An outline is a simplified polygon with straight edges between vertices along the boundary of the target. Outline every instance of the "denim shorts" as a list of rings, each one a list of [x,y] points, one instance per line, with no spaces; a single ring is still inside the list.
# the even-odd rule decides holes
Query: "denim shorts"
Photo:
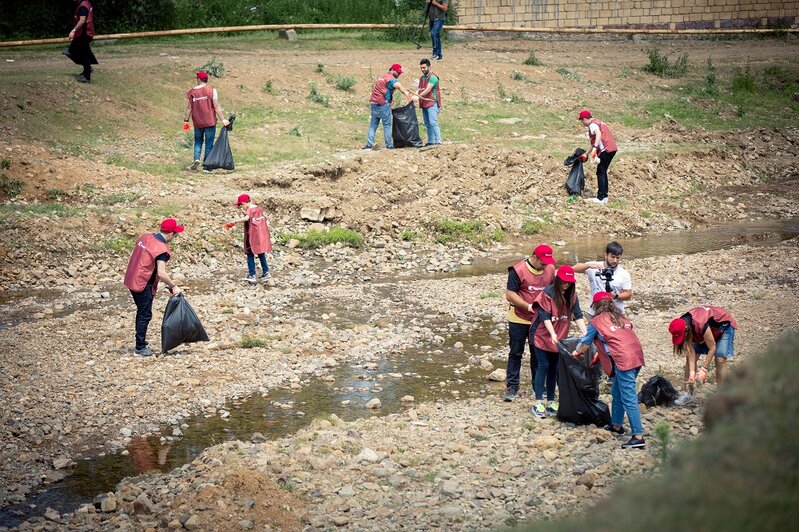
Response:
[[[735,328],[727,324],[722,330],[722,334],[716,344],[716,349],[715,356],[730,359],[734,357],[734,346]],[[698,344],[694,343],[693,346],[697,355],[708,353],[708,348],[706,344]]]

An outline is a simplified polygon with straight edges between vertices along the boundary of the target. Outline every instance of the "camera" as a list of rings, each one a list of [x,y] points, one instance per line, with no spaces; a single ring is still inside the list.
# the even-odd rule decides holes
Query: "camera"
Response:
[[[610,284],[613,278],[614,271],[613,268],[605,268],[601,270],[597,276],[601,279],[605,281],[605,292],[612,292]]]

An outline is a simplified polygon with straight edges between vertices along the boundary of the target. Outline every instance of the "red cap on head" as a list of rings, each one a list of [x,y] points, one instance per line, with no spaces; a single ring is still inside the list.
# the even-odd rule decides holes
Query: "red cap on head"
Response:
[[[612,300],[613,298],[612,294],[608,292],[604,291],[600,291],[600,292],[595,293],[592,299],[592,303],[595,303],[604,300]]]
[[[251,200],[249,195],[247,194],[243,194],[238,197],[235,205],[238,206],[242,204],[243,203],[250,203]]]
[[[160,228],[161,228],[161,232],[168,233],[180,233],[184,231],[184,226],[178,225],[177,221],[173,218],[169,218],[162,221]]]
[[[197,73],[196,78],[204,82],[207,82],[209,78],[207,73],[203,71],[201,71]]]
[[[591,112],[587,109],[583,109],[579,114],[578,119],[579,120],[590,118],[592,118],[592,116]]]
[[[676,318],[670,323],[669,327],[669,331],[672,336],[672,343],[675,345],[680,345],[684,340],[687,328],[687,323],[681,318]]]
[[[555,263],[555,260],[553,256],[553,252],[552,248],[545,244],[541,244],[534,249],[533,253],[543,264],[550,265]]]
[[[556,274],[558,278],[565,282],[569,282],[573,283],[576,282],[574,269],[568,265],[563,265],[557,269]]]
[[[390,70],[392,70],[396,71],[398,75],[401,74],[402,74],[402,68],[400,64],[399,64],[396,63],[391,65]]]

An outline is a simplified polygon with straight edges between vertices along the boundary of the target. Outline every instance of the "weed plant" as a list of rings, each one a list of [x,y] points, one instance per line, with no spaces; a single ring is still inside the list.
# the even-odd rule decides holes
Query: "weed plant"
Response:
[[[46,191],[46,197],[50,200],[57,200],[62,198],[68,196],[67,192],[61,189],[57,188],[51,188]]]
[[[258,348],[266,346],[266,342],[262,339],[257,337],[251,336],[243,336],[241,339],[241,347],[246,349],[253,348]]]
[[[707,60],[705,76],[705,84],[703,88],[703,92],[710,95],[717,95],[719,91],[718,90],[718,86],[716,70],[712,63],[710,56]]]
[[[274,87],[273,82],[272,80],[268,80],[261,86],[261,91],[268,94],[275,94],[275,91]]]
[[[9,159],[3,158],[5,159],[0,160],[0,169],[5,170],[9,170],[11,166],[11,162]]]
[[[406,241],[412,241],[416,240],[417,236],[418,236],[416,232],[409,230],[403,230],[400,232],[400,236],[401,240]]]
[[[363,246],[364,242],[363,237],[359,232],[338,226],[332,226],[326,231],[310,230],[304,234],[293,232],[281,233],[278,237],[278,242],[285,245],[290,240],[294,239],[300,242],[299,246],[304,249],[318,248],[327,245],[339,243],[348,247],[359,248]]]
[[[522,222],[521,228],[521,232],[526,235],[531,235],[540,233],[544,230],[547,225],[547,223],[542,220],[538,219],[527,219]]]
[[[325,67],[322,63],[318,63],[315,70],[316,73],[323,74],[324,72]]]
[[[334,82],[337,89],[343,91],[348,91],[354,87],[357,82],[356,78],[352,76],[340,75],[336,75],[334,78]]]
[[[747,65],[745,69],[736,68],[731,85],[731,89],[733,93],[745,93],[752,94],[757,91],[757,84],[754,76],[751,72],[750,67]]]
[[[537,57],[534,51],[532,50],[531,50],[528,56],[523,62],[523,64],[531,66],[543,66],[543,64]]]
[[[658,48],[654,47],[648,50],[649,63],[642,68],[646,72],[650,73],[662,78],[680,78],[686,75],[689,67],[687,54],[684,54],[672,63],[665,54],[661,54]]]
[[[325,95],[319,92],[318,86],[315,82],[311,82],[310,87],[310,92],[307,98],[311,101],[319,104],[326,107],[330,107],[329,98]]]
[[[7,197],[12,198],[18,196],[21,192],[24,184],[21,180],[9,178],[5,173],[0,176],[0,189]]]
[[[116,253],[129,253],[135,244],[134,240],[130,238],[121,237],[117,238],[111,238],[103,241],[101,248]]]
[[[223,62],[217,62],[216,57],[212,57],[210,61],[209,61],[197,69],[200,71],[205,71],[210,76],[217,78],[221,78],[224,74],[225,70]]]
[[[522,72],[514,70],[511,75],[511,79],[518,81],[523,81],[529,83],[535,83],[533,79],[531,78],[526,74]]]
[[[580,75],[575,71],[568,69],[564,67],[558,67],[556,72],[562,76],[568,79],[576,81],[580,81],[581,79]]]

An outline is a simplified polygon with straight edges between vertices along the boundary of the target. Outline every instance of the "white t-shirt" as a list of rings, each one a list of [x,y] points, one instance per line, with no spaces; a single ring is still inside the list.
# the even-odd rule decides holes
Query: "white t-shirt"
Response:
[[[218,96],[216,88],[213,88],[213,100],[218,100]],[[199,85],[193,88],[198,89],[202,88],[202,85]]]
[[[592,136],[596,137],[596,136],[600,131],[600,126],[596,123],[590,123],[588,127],[588,131],[589,141]],[[598,153],[604,152],[604,144],[600,138]]]
[[[631,277],[628,271],[620,265],[613,270],[613,277],[610,283],[612,293],[618,293],[624,290],[631,290],[632,286]],[[598,276],[601,270],[592,268],[585,271],[588,278],[591,295],[591,300],[596,292],[605,291],[605,281]],[[617,299],[613,301],[623,315],[624,312],[624,302]],[[595,315],[593,309],[589,305],[588,312],[591,316]]]

